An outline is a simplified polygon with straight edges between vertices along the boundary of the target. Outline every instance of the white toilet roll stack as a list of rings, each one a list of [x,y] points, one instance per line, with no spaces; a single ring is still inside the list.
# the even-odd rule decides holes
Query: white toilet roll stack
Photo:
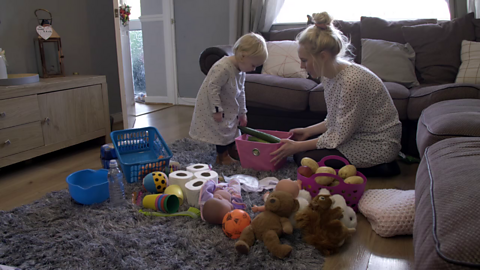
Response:
[[[212,180],[216,183],[214,184],[218,184],[218,175],[215,171],[209,170],[210,171],[206,171],[198,172],[194,173],[194,178],[204,179],[208,180]]]
[[[210,170],[210,166],[208,164],[204,164],[198,163],[200,164],[194,164],[190,166],[187,167],[187,171],[194,173],[199,172],[206,171]]]
[[[180,186],[185,198],[186,191],[187,191],[185,187],[186,183],[194,178],[194,174],[193,173],[188,171],[179,170],[173,172],[169,174],[169,185],[176,185]]]
[[[186,196],[188,205],[192,206],[193,207],[199,208],[199,200],[200,190],[207,180],[205,179],[193,179],[186,183],[185,187],[186,191],[184,194],[184,199]]]

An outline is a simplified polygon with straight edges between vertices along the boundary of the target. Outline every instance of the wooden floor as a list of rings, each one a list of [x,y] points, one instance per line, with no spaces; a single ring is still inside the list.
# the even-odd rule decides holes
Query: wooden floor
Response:
[[[35,201],[49,192],[61,190],[67,187],[65,179],[72,172],[88,168],[95,169],[101,168],[99,157],[99,149],[103,140],[96,140],[46,155],[36,159],[0,169],[0,210],[8,210]],[[371,228],[369,223],[363,215],[358,214],[358,224],[356,233],[350,241],[345,244],[340,253],[326,258],[324,269],[383,269],[394,270],[413,269],[413,248],[411,236],[388,238],[379,237]],[[175,106],[137,117],[136,127],[154,126],[158,128],[165,140],[169,143],[181,138],[187,137],[191,119],[193,108],[185,106]],[[402,189],[414,189],[414,182],[417,166],[401,164],[402,174],[396,177],[386,179],[369,178],[367,189],[389,188]],[[121,124],[114,124],[114,129],[121,129]]]

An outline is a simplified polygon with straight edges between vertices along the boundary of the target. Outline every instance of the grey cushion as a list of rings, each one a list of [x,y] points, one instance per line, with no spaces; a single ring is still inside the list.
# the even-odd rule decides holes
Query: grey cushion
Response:
[[[260,108],[275,109],[297,111],[303,111],[307,109],[308,105],[309,92],[318,84],[312,81],[313,80],[298,78],[285,78],[273,75],[259,74],[247,74],[245,83],[246,101],[248,106],[253,106]]]
[[[408,88],[419,85],[415,72],[415,53],[410,44],[403,44],[381,40],[367,39],[362,39],[362,58],[361,63],[384,81],[387,82],[395,82],[403,85]]]
[[[413,237],[415,265],[415,269],[472,269],[480,267],[480,254],[479,250],[480,234],[478,227],[478,208],[480,201],[478,194],[480,183],[478,176],[480,172],[480,138],[451,138],[439,142],[429,147],[418,168],[415,187],[416,207]],[[458,264],[469,264],[474,267],[468,268]]]
[[[407,43],[403,35],[402,30],[402,26],[409,26],[425,24],[437,24],[437,19],[423,19],[411,20],[391,21],[387,21],[383,19],[374,17],[369,17],[361,16],[361,38],[372,39],[377,39],[400,43],[403,44]]]
[[[310,111],[318,113],[325,113],[325,115],[327,111],[324,93],[324,89],[322,84],[318,84],[310,93],[309,99],[309,103]]]
[[[433,83],[438,84],[455,82],[455,81],[461,62],[460,56],[462,40],[475,41],[475,33],[473,21],[474,17],[473,12],[463,17],[450,21],[439,24],[429,24],[413,26],[406,26],[402,27],[403,34],[407,42],[411,44],[416,53],[416,67],[419,71],[422,79],[419,83]]]
[[[436,143],[442,140],[454,137],[480,137],[480,99],[458,99],[439,102],[432,105],[425,109],[422,113],[418,123],[417,136],[417,145],[421,158],[427,147]]]
[[[458,99],[480,99],[480,85],[468,84],[459,84],[451,83],[453,84],[448,84],[428,86],[421,86],[410,89],[411,94],[408,103],[407,115],[410,120],[418,120],[423,110],[429,106],[440,101]]]

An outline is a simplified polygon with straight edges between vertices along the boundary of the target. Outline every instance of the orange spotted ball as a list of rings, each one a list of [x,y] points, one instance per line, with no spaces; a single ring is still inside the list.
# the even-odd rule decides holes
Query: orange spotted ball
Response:
[[[251,219],[249,214],[242,210],[236,209],[229,212],[224,216],[222,224],[222,229],[227,237],[234,239],[238,239],[243,231],[247,226],[251,224]]]

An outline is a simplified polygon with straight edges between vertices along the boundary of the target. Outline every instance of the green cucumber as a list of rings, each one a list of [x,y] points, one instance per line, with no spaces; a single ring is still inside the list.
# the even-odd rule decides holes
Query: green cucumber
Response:
[[[264,143],[270,143],[266,141],[253,136],[249,136],[248,138],[248,142],[249,141]]]
[[[270,143],[280,143],[280,138],[251,128],[240,126],[239,127],[239,128],[242,132],[243,133],[256,137],[259,139],[266,141]]]

